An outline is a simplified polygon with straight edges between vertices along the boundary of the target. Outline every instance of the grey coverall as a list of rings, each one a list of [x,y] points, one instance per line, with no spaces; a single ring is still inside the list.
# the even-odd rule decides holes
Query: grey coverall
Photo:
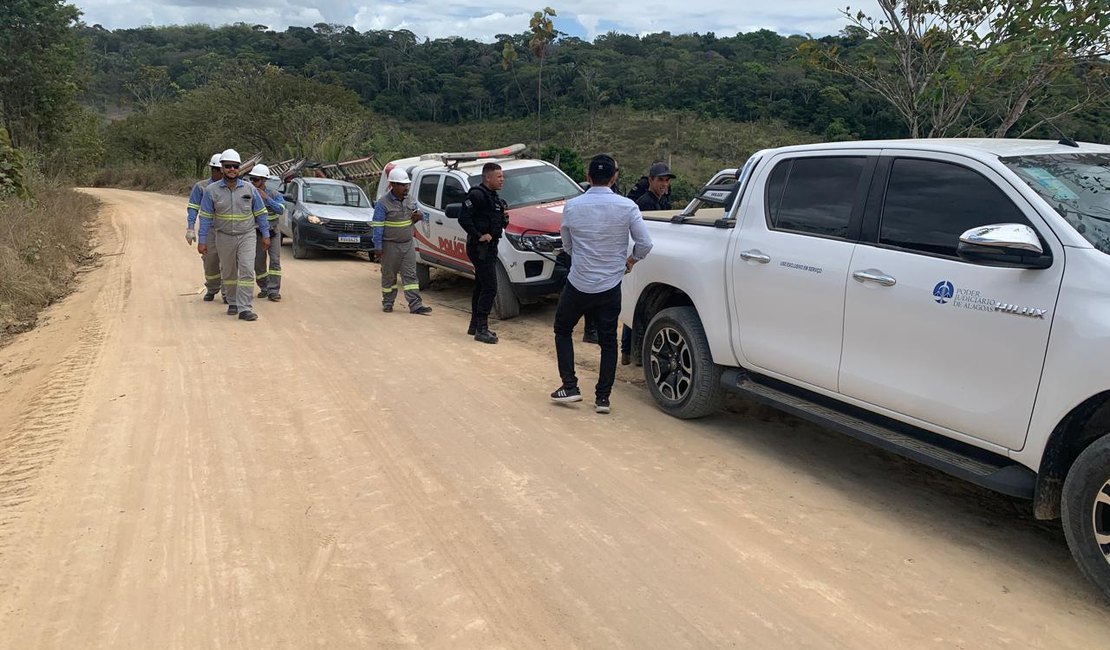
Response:
[[[214,242],[222,261],[221,268],[223,284],[230,305],[235,305],[240,313],[252,310],[256,240],[255,227],[259,229],[263,237],[269,237],[269,226],[266,217],[266,210],[256,189],[241,179],[236,178],[234,187],[228,187],[226,181],[212,184],[205,189],[199,213],[201,223],[199,237],[203,240],[211,229],[215,231]]]
[[[416,273],[416,253],[413,238],[413,224],[411,216],[415,208],[415,201],[411,195],[399,200],[390,190],[377,202],[372,224],[375,247],[381,249],[381,279],[383,307],[392,307],[398,292],[397,275],[400,274],[402,282],[401,286],[411,312],[420,309],[423,305],[419,292],[419,285]]]

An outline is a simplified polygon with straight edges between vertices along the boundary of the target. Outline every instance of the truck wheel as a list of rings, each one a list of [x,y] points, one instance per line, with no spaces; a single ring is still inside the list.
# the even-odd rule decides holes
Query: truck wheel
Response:
[[[310,251],[301,238],[299,233],[299,229],[295,226],[293,227],[292,242],[292,251],[294,259],[307,259],[310,255]]]
[[[699,418],[716,412],[720,407],[723,390],[720,383],[722,369],[713,362],[705,332],[694,307],[673,307],[661,311],[650,321],[643,344],[642,357],[646,383],[657,404],[668,414],[683,419]]]
[[[430,267],[423,264],[416,264],[416,276],[418,280],[419,289],[422,291],[426,289],[430,284]]]
[[[1104,435],[1081,453],[1070,469],[1065,481],[1062,499],[1062,520],[1066,538],[1074,559],[1082,572],[1101,592],[1105,599],[1110,600],[1110,435]]]
[[[494,304],[494,314],[500,320],[506,320],[514,318],[519,315],[520,309],[520,302],[509,280],[507,273],[499,262],[496,269],[497,276],[497,291]]]

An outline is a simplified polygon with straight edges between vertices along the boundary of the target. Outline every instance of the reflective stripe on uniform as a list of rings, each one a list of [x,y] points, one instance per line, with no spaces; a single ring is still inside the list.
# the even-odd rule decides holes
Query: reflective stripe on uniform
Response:
[[[281,270],[270,269],[267,274],[267,275],[274,276],[281,276],[282,274]]]
[[[219,273],[215,274],[209,275],[205,275],[205,279],[208,280],[214,280],[221,279],[222,275]]]
[[[187,206],[188,209],[192,209],[199,210],[200,207],[199,204],[193,203],[188,203]]]
[[[263,272],[265,273],[257,274],[256,276],[256,280],[261,280],[268,277],[273,274],[270,272]]]
[[[413,284],[407,284],[403,285],[403,290],[408,291],[414,290],[418,290],[419,289],[419,285],[420,284],[417,283]]]
[[[397,286],[395,283],[394,285],[387,287],[382,286],[382,292],[385,293],[389,293],[393,292],[397,290]]]
[[[217,220],[234,221],[243,221],[252,219],[255,217],[251,214],[231,213],[212,215],[202,214],[202,216],[208,216]]]

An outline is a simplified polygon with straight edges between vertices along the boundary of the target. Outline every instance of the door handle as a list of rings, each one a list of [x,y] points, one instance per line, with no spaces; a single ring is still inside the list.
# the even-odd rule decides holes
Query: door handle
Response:
[[[751,261],[763,264],[769,263],[771,260],[770,256],[764,254],[757,249],[751,249],[753,250],[743,251],[739,254],[742,260]]]
[[[441,220],[438,219],[434,222],[438,225],[443,225],[444,222]]]
[[[894,277],[887,275],[880,271],[875,269],[867,269],[865,270],[857,271],[853,273],[853,278],[861,283],[866,282],[873,282],[882,286],[890,287],[896,285],[896,280]]]

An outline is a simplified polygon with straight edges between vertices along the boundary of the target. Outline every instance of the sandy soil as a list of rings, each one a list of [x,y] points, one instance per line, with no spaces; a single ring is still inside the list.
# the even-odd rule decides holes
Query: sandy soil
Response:
[[[100,245],[104,258],[75,294],[49,311],[46,324],[0,350],[0,648],[655,648],[786,647],[1091,648],[1110,644],[1109,610],[1073,567],[1059,527],[1032,522],[1023,506],[766,409],[735,400],[728,412],[696,422],[676,421],[655,410],[634,367],[621,368],[611,416],[549,403],[546,394],[557,385],[550,333],[551,305],[540,305],[499,326],[501,345],[480,345],[465,336],[468,283],[443,276],[425,294],[433,315],[383,314],[378,307],[377,265],[350,255],[295,261],[286,246],[284,302],[257,304],[260,320],[250,324],[226,316],[222,305],[201,302],[201,261],[183,239],[183,199],[114,190],[95,190],[106,205]],[[583,384],[593,385],[596,347],[582,346]]]

